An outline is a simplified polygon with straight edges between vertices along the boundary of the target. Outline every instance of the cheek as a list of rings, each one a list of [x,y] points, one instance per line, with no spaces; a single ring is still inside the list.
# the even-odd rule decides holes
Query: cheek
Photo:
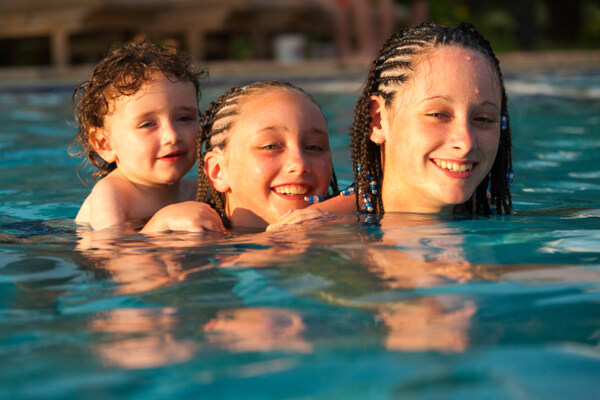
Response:
[[[259,183],[270,179],[274,172],[279,170],[277,160],[270,157],[254,157],[250,155],[240,153],[231,158],[230,160],[233,164],[231,170],[235,175],[234,179],[238,182],[240,186],[256,188]]]
[[[493,163],[497,153],[499,145],[500,134],[492,133],[484,137],[484,139],[481,143],[482,148],[485,153],[486,157]]]
[[[323,196],[327,192],[330,183],[333,170],[333,165],[332,161],[331,156],[320,157],[315,163],[316,171],[317,176],[319,177],[319,181],[320,185],[324,191]]]

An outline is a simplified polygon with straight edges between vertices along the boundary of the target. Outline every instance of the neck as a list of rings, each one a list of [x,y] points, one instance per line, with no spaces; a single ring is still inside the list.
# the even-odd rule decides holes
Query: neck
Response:
[[[226,213],[230,221],[233,230],[245,233],[251,231],[251,232],[264,231],[269,224],[266,221],[249,210],[241,207],[237,207],[231,210],[228,203],[226,209]]]
[[[158,206],[162,206],[179,202],[183,200],[181,181],[177,181],[172,184],[151,184],[140,182],[129,181],[131,184],[140,195],[149,202]]]
[[[455,206],[454,204],[442,204],[430,202],[425,199],[406,196],[401,188],[392,184],[387,184],[384,178],[381,192],[382,200],[385,212],[398,212],[409,213],[432,214],[452,214]]]

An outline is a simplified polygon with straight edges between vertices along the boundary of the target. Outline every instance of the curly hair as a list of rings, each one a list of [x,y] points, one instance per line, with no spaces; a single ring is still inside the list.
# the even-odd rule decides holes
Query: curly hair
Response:
[[[172,47],[162,47],[144,40],[113,47],[95,66],[89,80],[84,82],[75,89],[72,96],[75,118],[78,129],[77,135],[70,145],[79,145],[81,149],[72,153],[84,157],[84,162],[89,161],[96,169],[93,174],[93,179],[97,180],[107,175],[116,168],[116,162],[108,163],[102,159],[90,142],[92,129],[104,127],[105,117],[110,111],[111,102],[120,97],[134,95],[145,83],[151,79],[153,74],[159,72],[174,81],[192,82],[196,90],[198,101],[201,95],[200,80],[208,78],[208,72],[196,66],[191,56]]]
[[[494,53],[489,42],[470,24],[462,23],[457,26],[448,26],[431,23],[426,23],[415,27],[401,30],[394,34],[385,42],[372,63],[361,95],[355,105],[353,122],[350,133],[350,146],[356,191],[356,206],[360,210],[359,199],[367,192],[372,198],[372,213],[383,214],[385,209],[380,193],[370,193],[369,187],[374,178],[379,186],[383,178],[383,170],[380,149],[370,138],[369,132],[372,120],[369,112],[370,96],[379,94],[385,101],[386,107],[391,105],[399,87],[410,79],[422,57],[437,46],[457,46],[479,52],[491,63],[500,83],[501,91],[501,114],[506,118],[505,125],[501,131],[500,140],[497,154],[490,172],[478,186],[473,196],[464,204],[455,206],[455,211],[466,209],[473,215],[487,215],[491,213],[490,204],[495,205],[499,214],[509,214],[512,209],[512,201],[507,173],[512,167],[510,122],[508,116],[507,98],[499,62]]]
[[[204,202],[208,204],[217,211],[226,227],[230,227],[230,222],[226,212],[226,201],[225,194],[214,189],[204,171],[203,166],[204,156],[210,151],[216,148],[226,149],[228,141],[228,133],[234,127],[237,120],[236,117],[239,113],[240,99],[246,96],[259,94],[274,89],[294,91],[304,96],[321,109],[319,105],[309,93],[291,83],[274,80],[256,82],[240,87],[233,87],[224,94],[209,104],[201,119],[200,128],[197,141],[199,179],[197,197],[197,201]],[[332,169],[330,185],[332,192],[327,195],[331,196],[339,191],[335,173]]]

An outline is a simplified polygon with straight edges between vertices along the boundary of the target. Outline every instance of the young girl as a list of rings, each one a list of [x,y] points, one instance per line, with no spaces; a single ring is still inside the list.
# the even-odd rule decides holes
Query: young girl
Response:
[[[95,168],[94,178],[101,178],[83,204],[76,218],[76,222],[89,223],[94,230],[112,227],[124,227],[127,222],[148,219],[158,210],[169,204],[193,199],[196,191],[196,180],[182,179],[196,161],[195,139],[198,128],[198,116],[199,80],[207,74],[195,68],[190,57],[173,49],[160,47],[146,41],[129,43],[112,51],[96,65],[90,79],[79,86],[73,95],[79,132],[75,141],[84,148],[79,154],[85,155]]]
[[[319,204],[319,208],[339,213],[362,209],[370,213],[398,212],[439,213],[468,212],[472,214],[488,215],[495,212],[507,214],[513,210],[509,185],[512,180],[511,137],[506,95],[499,64],[488,42],[472,26],[464,24],[454,27],[429,23],[395,33],[384,45],[371,65],[362,95],[357,102],[351,132],[351,151],[355,182],[355,201],[341,197]]]
[[[209,105],[203,117],[198,142],[199,178],[197,201],[208,203],[217,211],[226,227],[239,230],[248,228],[264,230],[268,225],[277,222],[293,222],[321,215],[319,211],[287,212],[307,208],[305,197],[325,196],[330,186],[333,193],[337,193],[337,184],[333,171],[327,123],[321,109],[310,95],[294,85],[277,81],[266,81],[233,88]],[[145,232],[168,229],[175,230],[195,230],[194,225],[203,218],[196,205],[190,202],[170,206],[156,214],[145,228]]]

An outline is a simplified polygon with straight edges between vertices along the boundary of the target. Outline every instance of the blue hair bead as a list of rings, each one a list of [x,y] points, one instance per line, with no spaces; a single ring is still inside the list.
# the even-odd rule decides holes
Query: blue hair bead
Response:
[[[362,195],[363,199],[363,203],[365,208],[368,212],[373,212],[374,210],[373,206],[371,202],[371,196],[367,193],[363,193]]]
[[[512,168],[509,168],[507,171],[507,182],[510,184],[512,184],[514,180],[514,172]]]
[[[304,199],[307,203],[313,204],[321,202],[325,199],[325,197],[321,195],[317,195],[319,196],[305,196]]]
[[[341,196],[345,196],[350,195],[355,193],[355,189],[354,185],[352,185],[343,190],[339,193]]]
[[[366,175],[368,176],[366,177],[369,182],[370,188],[371,193],[375,195],[378,191],[377,181],[371,176],[370,175]]]
[[[501,122],[500,126],[502,131],[504,131],[508,129],[508,114],[505,112],[503,112],[501,116]]]

